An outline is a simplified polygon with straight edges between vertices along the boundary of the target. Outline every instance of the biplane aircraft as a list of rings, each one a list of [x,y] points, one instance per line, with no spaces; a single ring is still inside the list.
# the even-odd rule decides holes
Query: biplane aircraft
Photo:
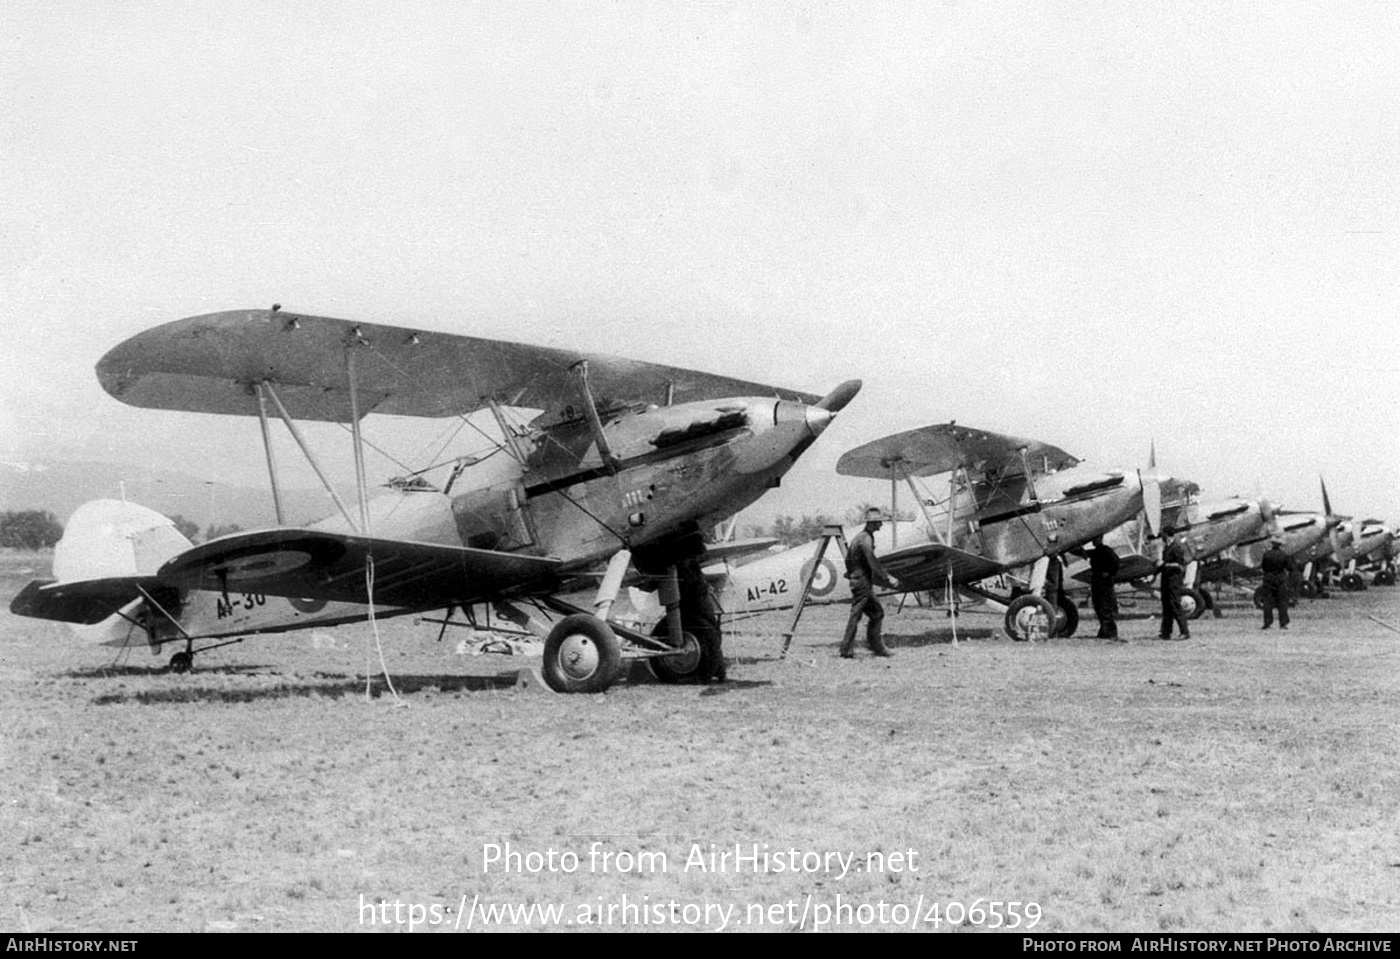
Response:
[[[887,523],[876,539],[880,562],[905,592],[956,590],[1007,603],[1006,630],[1014,639],[1072,633],[1078,612],[1045,587],[1059,556],[1144,511],[1155,526],[1160,512],[1158,479],[1132,470],[1101,470],[1081,465],[1075,457],[1049,444],[949,423],[924,427],[889,436],[848,451],[837,461],[838,474],[890,481],[892,515],[898,515],[897,490],[902,482],[912,492],[920,517],[912,524]],[[849,587],[825,553],[828,537],[757,560],[735,569],[724,582],[720,603],[729,613],[796,608],[789,638],[806,603],[849,601]],[[978,583],[1021,566],[1031,566],[1029,593],[1016,596],[996,595]]]
[[[1345,591],[1359,591],[1366,589],[1366,582],[1360,571],[1361,566],[1376,559],[1388,556],[1395,534],[1393,529],[1380,520],[1372,518],[1358,521],[1347,520],[1339,524],[1329,560],[1339,575],[1338,583]],[[1378,585],[1392,585],[1394,580],[1394,571],[1383,567],[1378,572],[1375,581]]]
[[[1120,554],[1120,568],[1115,578],[1118,583],[1129,583],[1136,589],[1151,590],[1167,538],[1176,538],[1188,558],[1182,587],[1178,595],[1179,608],[1187,618],[1196,618],[1213,605],[1213,600],[1202,586],[1201,572],[1206,562],[1237,544],[1253,541],[1275,530],[1275,508],[1268,499],[1236,497],[1204,501],[1199,498],[1200,486],[1190,481],[1168,480],[1163,482],[1163,510],[1160,536],[1154,537],[1139,524],[1131,522],[1105,536],[1104,543]],[[1086,561],[1072,567],[1070,576],[1083,581],[1088,581],[1088,565]]]
[[[1400,529],[1394,524],[1385,524],[1381,540],[1377,546],[1363,558],[1374,572],[1373,585],[1392,586],[1396,585],[1396,562],[1400,540]]]
[[[603,691],[618,677],[623,659],[646,658],[663,681],[707,676],[710,655],[673,615],[661,637],[642,635],[609,623],[609,610],[630,569],[659,578],[668,611],[678,608],[675,564],[694,549],[700,527],[723,521],[771,489],[860,389],[859,381],[844,382],[824,397],[681,368],[591,353],[282,312],[275,308],[189,317],[150,329],[114,347],[97,365],[98,378],[109,394],[135,407],[259,418],[278,526],[189,545],[160,514],[113,501],[76,512],[54,560],[58,581],[33,581],[14,599],[13,613],[92,626],[114,617],[151,646],[182,645],[169,664],[175,672],[190,668],[194,655],[243,635],[433,610],[462,611],[487,603],[508,611],[523,601],[560,616],[545,639],[543,674],[552,689],[570,692]],[[370,497],[360,424],[364,416],[457,417],[488,410],[499,427],[498,457],[466,457],[444,465],[440,474],[405,478]],[[338,507],[338,515],[304,527],[286,526],[270,431],[272,416],[280,418]],[[297,425],[299,420],[348,424],[354,452],[356,508],[342,501]],[[567,602],[562,596],[586,586],[592,595],[591,609]]]
[[[1301,573],[1302,593],[1306,596],[1317,595],[1317,589],[1312,578],[1312,556],[1321,554],[1337,526],[1349,518],[1333,514],[1324,481],[1322,485],[1323,513],[1274,509],[1271,522],[1267,528],[1223,551],[1201,566],[1199,576],[1200,582],[1216,582],[1232,577],[1254,578],[1262,575],[1262,558],[1272,539],[1279,539],[1284,551],[1298,563]],[[1262,607],[1262,593],[1256,603]],[[1324,550],[1330,553],[1332,547],[1328,544]]]

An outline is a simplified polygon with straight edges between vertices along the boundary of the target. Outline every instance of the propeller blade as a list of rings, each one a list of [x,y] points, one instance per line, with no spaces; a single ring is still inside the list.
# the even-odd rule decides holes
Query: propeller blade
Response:
[[[1139,479],[1142,491],[1143,501],[1143,512],[1152,536],[1160,535],[1161,525],[1162,502],[1160,481],[1154,472],[1145,476],[1139,471]]]
[[[1267,497],[1259,496],[1258,503],[1261,517],[1264,522],[1266,530],[1272,537],[1280,534],[1280,529],[1277,520],[1277,509],[1274,503]]]
[[[862,380],[848,380],[839,385],[819,401],[815,406],[833,413],[840,412],[860,390],[862,386]]]

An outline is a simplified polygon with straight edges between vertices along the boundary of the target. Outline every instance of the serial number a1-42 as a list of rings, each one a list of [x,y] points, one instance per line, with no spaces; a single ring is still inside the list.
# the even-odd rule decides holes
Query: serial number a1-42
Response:
[[[239,610],[251,610],[257,607],[265,605],[266,599],[265,594],[255,593],[244,593],[240,596],[230,597],[220,596],[216,601],[217,619],[223,619],[233,615]]]
[[[788,592],[788,585],[785,579],[771,580],[767,586],[750,586],[747,590],[747,601],[757,601],[770,596],[777,596]]]

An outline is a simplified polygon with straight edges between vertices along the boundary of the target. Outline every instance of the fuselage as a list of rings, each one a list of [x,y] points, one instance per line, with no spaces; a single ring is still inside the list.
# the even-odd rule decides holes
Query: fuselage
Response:
[[[1350,538],[1335,550],[1335,558],[1339,565],[1346,567],[1353,563],[1363,563],[1373,558],[1379,558],[1388,548],[1394,537],[1393,531],[1382,523],[1365,521],[1361,522],[1347,521],[1339,529],[1347,526]]]
[[[1267,508],[1263,501],[1234,497],[1223,500],[1193,504],[1188,513],[1190,524],[1186,529],[1177,531],[1191,560],[1204,561],[1235,545],[1257,539],[1266,535],[1268,521]]]
[[[521,437],[521,459],[502,456],[490,464],[467,468],[449,485],[395,490],[370,502],[370,534],[378,537],[559,558],[565,572],[595,565],[623,547],[636,549],[657,543],[687,527],[716,523],[747,507],[775,485],[835,415],[831,411],[794,401],[759,397],[742,397],[618,412],[602,421],[604,452],[586,422],[575,421]],[[331,517],[312,528],[341,532],[352,531],[344,517]]]
[[[1044,556],[1068,551],[1125,522],[1142,508],[1142,488],[1137,473],[1076,467],[1036,478],[1034,499],[1028,494],[1015,506],[1003,504],[993,512],[977,512],[970,498],[956,498],[951,523],[947,512],[933,513],[917,522],[886,523],[875,535],[877,556],[932,543],[948,543],[957,550],[983,557],[1002,570],[1030,564]],[[788,608],[796,604],[817,552],[816,542],[775,553],[730,571],[720,592],[721,607],[731,613]],[[839,602],[851,598],[835,549],[828,550],[814,576],[811,593],[818,602]],[[862,527],[856,526],[845,531],[848,539]]]
[[[1325,541],[1328,531],[1327,517],[1320,513],[1303,512],[1283,514],[1276,516],[1276,531],[1236,545],[1230,552],[1234,563],[1251,570],[1261,570],[1262,556],[1269,548],[1271,539],[1281,539],[1283,549],[1301,568],[1307,561],[1308,554],[1318,544]]]

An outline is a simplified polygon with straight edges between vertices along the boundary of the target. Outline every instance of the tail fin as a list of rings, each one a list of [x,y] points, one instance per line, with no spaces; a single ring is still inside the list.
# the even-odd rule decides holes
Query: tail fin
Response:
[[[32,581],[12,602],[10,608],[14,614],[69,623],[83,641],[119,646],[145,644],[147,631],[134,625],[141,620],[140,607],[147,596],[162,594],[164,603],[174,607],[180,596],[153,577],[164,561],[190,548],[191,542],[174,528],[173,521],[146,507],[113,500],[98,500],[85,503],[72,514],[54,551],[53,570],[57,580]]]
[[[62,582],[120,577],[153,575],[166,560],[190,548],[191,542],[177,530],[171,520],[155,511],[138,505],[115,500],[95,500],[82,505],[69,517],[63,536],[55,547],[53,562],[54,576]]]
[[[1146,475],[1139,472],[1139,478],[1141,486],[1143,499],[1143,514],[1152,537],[1160,534],[1162,519],[1162,498],[1160,480],[1154,471]]]

